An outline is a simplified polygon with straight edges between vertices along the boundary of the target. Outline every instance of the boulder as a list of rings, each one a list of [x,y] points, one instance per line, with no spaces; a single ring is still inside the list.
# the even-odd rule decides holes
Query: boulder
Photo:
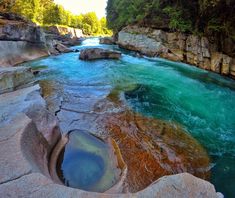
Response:
[[[115,41],[113,37],[101,37],[100,40],[100,44],[105,44],[110,45],[115,44]]]
[[[80,45],[82,41],[82,39],[74,38],[70,39],[66,41],[63,41],[62,44],[66,46],[73,46]]]
[[[53,26],[46,26],[48,27],[43,27],[44,31],[46,34],[47,45],[51,54],[56,55],[60,54],[58,53],[64,53],[69,52],[71,51],[67,48],[65,48],[71,46],[80,45],[81,43],[81,39],[83,36],[82,30],[69,27]]]
[[[60,53],[68,53],[74,51],[70,49],[64,45],[60,43],[58,43],[54,46],[56,50]]]
[[[78,57],[82,60],[87,60],[104,59],[120,59],[121,55],[121,53],[116,51],[103,49],[97,48],[93,48],[89,49],[85,49],[80,51],[80,56]]]
[[[24,85],[28,83],[33,80],[34,75],[31,73],[30,68],[24,67],[0,67],[0,94],[7,92],[12,91],[18,88],[19,87]]]
[[[123,48],[130,50],[136,51],[149,56],[154,56],[158,55],[161,50],[162,47],[161,42],[159,42],[152,38],[150,38],[146,35],[142,34],[136,34],[123,31],[120,31],[118,35],[118,45]]]

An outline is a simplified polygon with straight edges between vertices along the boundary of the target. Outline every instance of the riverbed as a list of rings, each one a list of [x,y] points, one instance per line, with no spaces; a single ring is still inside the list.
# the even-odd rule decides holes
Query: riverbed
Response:
[[[123,52],[121,60],[112,60],[82,61],[78,59],[79,52],[74,52],[45,58],[23,64],[34,68],[43,67],[44,69],[36,78],[40,81],[49,81],[59,85],[60,89],[67,90],[74,86],[81,86],[85,89],[92,86],[112,88],[118,88],[125,100],[125,105],[133,111],[145,117],[154,118],[169,122],[181,126],[187,133],[195,138],[206,150],[211,158],[211,162],[208,168],[211,172],[210,180],[215,186],[217,191],[222,192],[227,197],[235,197],[235,103],[235,81],[207,71],[186,64],[173,62],[158,58],[154,58],[140,57],[134,53],[121,49],[114,45],[100,45],[97,38],[86,39],[80,46],[73,47],[73,49],[80,49],[90,47],[99,47],[117,50]],[[127,86],[138,85],[136,89],[126,91]]]

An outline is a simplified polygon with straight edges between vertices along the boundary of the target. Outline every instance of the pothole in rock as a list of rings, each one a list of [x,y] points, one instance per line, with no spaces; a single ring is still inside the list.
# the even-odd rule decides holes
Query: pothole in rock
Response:
[[[121,156],[119,149],[114,140],[110,138],[105,141],[89,133],[81,131],[75,130],[69,133],[67,141],[62,140],[63,144],[59,143],[60,150],[58,153],[58,147],[56,152],[58,157],[56,161],[56,165],[51,167],[57,169],[55,174],[55,170],[51,170],[51,174],[53,179],[58,181],[59,178],[66,186],[92,192],[110,192],[114,193],[123,191],[124,182],[126,175],[126,166]],[[64,148],[62,145],[65,143]]]

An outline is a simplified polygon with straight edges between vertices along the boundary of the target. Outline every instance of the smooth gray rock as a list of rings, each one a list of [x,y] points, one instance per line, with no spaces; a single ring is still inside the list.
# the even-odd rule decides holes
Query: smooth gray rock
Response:
[[[118,45],[124,48],[131,50],[140,52],[143,54],[151,56],[155,56],[158,54],[162,47],[161,43],[157,41],[152,38],[149,38],[147,35],[130,33],[129,32],[121,31],[120,33],[119,31],[118,41]]]
[[[9,66],[16,65],[23,62],[35,59],[41,57],[49,55],[48,50],[46,46],[46,42],[45,35],[41,28],[35,24],[31,22],[21,19],[21,17],[13,16],[9,16],[3,15],[1,20],[0,29],[0,66]]]
[[[60,53],[66,53],[74,51],[70,49],[64,45],[60,43],[58,43],[54,46],[56,50]]]
[[[121,55],[121,53],[116,51],[103,49],[97,48],[88,48],[90,49],[85,49],[80,51],[80,56],[78,57],[82,60],[88,60],[105,59],[120,59]]]
[[[94,114],[84,113],[80,113],[72,111],[70,111],[62,109],[57,115],[60,122],[59,123],[61,131],[63,134],[67,134],[70,131],[77,129],[92,132],[90,133],[95,133],[96,135],[100,135],[97,126],[96,122],[95,122],[98,117],[98,115]]]
[[[16,179],[28,174],[32,172],[41,172],[46,175],[49,176],[46,164],[47,164],[47,156],[49,147],[45,138],[37,130],[32,120],[28,118],[25,114],[18,114],[7,123],[9,124],[0,125],[0,179],[0,184],[8,182]]]
[[[78,198],[76,197],[85,198],[130,198],[134,197],[139,198],[179,198],[221,198],[224,196],[220,193],[217,193],[212,185],[208,182],[199,179],[189,174],[185,173],[180,174],[171,176],[167,176],[159,179],[150,186],[144,190],[134,194],[129,193],[125,194],[112,194],[98,193],[88,192],[76,189],[69,188],[61,185],[55,184],[48,178],[47,178],[41,174],[34,173],[29,175],[24,176],[14,181],[6,183],[7,184],[0,185],[0,194],[1,198],[6,196],[10,198],[22,197],[37,198],[45,197],[46,198]]]
[[[24,67],[0,67],[0,94],[7,92],[12,91],[16,89],[21,86],[26,84],[33,80],[34,75],[31,73],[30,68]]]
[[[38,84],[34,86],[18,90],[17,91],[0,95],[0,125],[7,125],[11,119],[19,113],[25,113],[28,117],[32,119],[36,126],[39,132],[43,134],[43,135],[51,146],[55,144],[60,136],[60,133],[58,127],[58,123],[56,119],[46,108],[46,104],[44,100],[40,94],[40,88]]]
[[[0,67],[3,66],[8,66],[6,67],[12,66],[28,61],[36,59],[42,57],[49,56],[48,51],[44,44],[40,43],[32,43],[25,41],[10,41],[4,40],[6,41],[0,41],[0,52],[1,50],[0,57]]]

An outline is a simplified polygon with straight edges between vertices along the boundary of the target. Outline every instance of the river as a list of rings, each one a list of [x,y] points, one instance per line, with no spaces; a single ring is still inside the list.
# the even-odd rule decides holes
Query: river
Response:
[[[34,67],[44,66],[46,69],[37,76],[38,80],[53,80],[62,85],[91,85],[117,87],[122,87],[127,85],[138,84],[139,88],[132,92],[125,93],[126,105],[134,111],[139,113],[147,117],[151,117],[178,124],[182,127],[199,142],[202,144],[207,151],[211,159],[210,170],[211,168],[211,177],[210,181],[215,185],[217,191],[222,192],[227,197],[235,197],[235,81],[221,76],[186,64],[173,62],[158,58],[137,57],[134,52],[131,52],[121,49],[114,45],[100,45],[97,38],[91,38],[83,41],[82,45],[74,47],[72,49],[80,49],[88,47],[99,47],[120,50],[123,54],[121,60],[100,60],[88,62],[82,61],[78,59],[79,53],[75,52],[45,58],[23,64]]]

